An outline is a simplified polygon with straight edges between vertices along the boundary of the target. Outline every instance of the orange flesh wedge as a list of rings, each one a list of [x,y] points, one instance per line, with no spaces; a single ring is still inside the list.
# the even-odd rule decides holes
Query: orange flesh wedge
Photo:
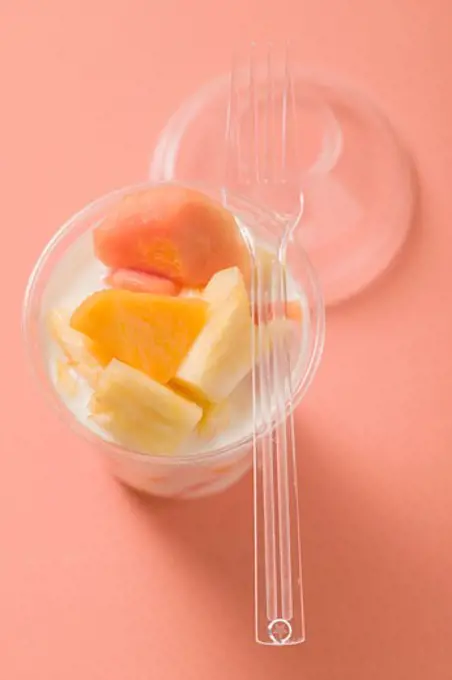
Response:
[[[115,358],[143,372],[164,385],[173,378],[191,346],[206,322],[208,310],[207,302],[199,298],[184,298],[164,296],[111,289],[98,292],[88,297],[73,313],[70,324],[72,328],[88,336],[93,342],[92,349],[99,361],[105,366]]]

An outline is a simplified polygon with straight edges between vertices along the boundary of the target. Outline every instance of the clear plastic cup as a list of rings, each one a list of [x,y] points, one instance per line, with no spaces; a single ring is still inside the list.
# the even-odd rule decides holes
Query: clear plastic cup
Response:
[[[249,432],[224,446],[210,449],[205,448],[188,456],[166,456],[138,453],[106,440],[78,419],[56,388],[50,369],[48,348],[52,342],[47,322],[49,290],[55,286],[56,273],[62,269],[73,269],[72,276],[83,273],[82,263],[77,262],[77,244],[90,238],[90,232],[124,196],[131,192],[151,186],[144,184],[115,191],[91,203],[64,224],[45,247],[29,279],[24,302],[23,325],[25,339],[32,365],[44,395],[50,400],[59,415],[78,436],[94,445],[103,456],[113,475],[120,481],[138,491],[170,498],[195,498],[223,491],[239,480],[252,465],[252,439],[251,424]],[[324,338],[324,308],[321,294],[314,270],[302,248],[295,243],[289,249],[288,262],[292,278],[302,292],[303,308],[303,320],[300,324],[297,346],[297,355],[293,363],[294,407],[298,404],[305,393],[315,373],[322,353]],[[270,246],[276,242],[279,227],[273,215],[239,197],[228,196],[228,206],[235,215],[241,227]],[[222,200],[221,190],[203,186],[195,187],[218,201]]]

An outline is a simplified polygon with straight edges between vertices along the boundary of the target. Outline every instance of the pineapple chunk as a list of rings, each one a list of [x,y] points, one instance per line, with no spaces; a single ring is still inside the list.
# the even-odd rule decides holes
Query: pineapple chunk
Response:
[[[162,385],[140,371],[117,360],[113,359],[103,372],[91,401],[91,409],[93,420],[110,433],[116,441],[127,447],[141,452],[161,455],[174,453],[182,442],[194,431],[202,417],[202,408],[172,391],[169,387]]]
[[[252,362],[251,341],[252,318],[250,312],[248,296],[242,274],[236,266],[219,272],[213,276],[203,293],[203,298],[209,303],[209,312],[207,321],[178,370],[175,377],[174,385],[193,395],[194,400],[200,402],[219,403],[226,399],[251,369]]]
[[[66,359],[58,359],[55,367],[56,387],[61,394],[68,398],[74,398],[78,392],[78,384],[76,376],[71,372],[71,368]]]
[[[52,337],[62,350],[67,360],[68,365],[72,368],[82,377],[86,380],[91,387],[95,388],[99,379],[102,370],[101,366],[95,357],[92,348],[92,344],[89,338],[70,327],[70,314],[62,310],[52,310],[49,317],[49,326]]]
[[[218,404],[213,404],[206,407],[204,409],[202,418],[198,425],[198,432],[200,437],[208,441],[217,436],[227,429],[230,424],[231,412],[230,414],[231,407],[228,399]]]

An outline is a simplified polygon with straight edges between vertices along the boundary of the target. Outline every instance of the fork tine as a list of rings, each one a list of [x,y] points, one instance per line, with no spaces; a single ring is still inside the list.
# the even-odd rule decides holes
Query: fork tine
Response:
[[[289,73],[288,55],[287,44],[284,51],[284,62],[283,66],[284,70],[282,95],[281,104],[282,108],[281,115],[281,176],[284,180],[286,178],[287,148],[287,113],[288,107],[289,87],[288,83]]]
[[[270,42],[267,46],[266,63],[266,102],[264,128],[265,129],[263,147],[263,174],[262,178],[264,182],[270,182],[272,178],[272,155],[270,151],[271,147],[271,142],[274,132],[274,95],[272,46]]]
[[[282,100],[281,133],[281,148],[282,152],[281,163],[281,181],[287,181],[291,173],[296,167],[296,160],[298,156],[298,141],[296,137],[296,127],[295,123],[296,117],[296,109],[295,92],[292,71],[290,64],[290,56],[289,45],[286,43],[284,51],[284,66]],[[290,125],[291,143],[288,143],[288,129]]]
[[[254,181],[259,182],[261,173],[259,160],[260,156],[259,151],[259,131],[260,125],[258,103],[256,93],[256,44],[252,43],[250,52],[249,75],[249,106],[251,125],[251,130],[249,136],[250,151],[249,156],[251,160],[249,171],[248,181]]]
[[[226,185],[229,186],[235,182],[239,171],[241,157],[237,134],[237,125],[238,121],[237,108],[238,101],[237,84],[237,62],[235,52],[232,57],[230,79],[230,89],[226,117],[225,146],[225,165]]]

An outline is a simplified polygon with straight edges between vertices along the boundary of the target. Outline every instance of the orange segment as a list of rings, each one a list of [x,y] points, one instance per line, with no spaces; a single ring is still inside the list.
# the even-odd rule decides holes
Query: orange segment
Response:
[[[204,300],[197,298],[183,298],[164,296],[113,289],[100,291],[87,298],[74,312],[71,319],[71,327],[89,337],[94,342],[94,350],[99,361],[105,365],[115,358],[145,373],[155,380],[164,384],[173,378],[191,346],[206,322],[208,306]]]

